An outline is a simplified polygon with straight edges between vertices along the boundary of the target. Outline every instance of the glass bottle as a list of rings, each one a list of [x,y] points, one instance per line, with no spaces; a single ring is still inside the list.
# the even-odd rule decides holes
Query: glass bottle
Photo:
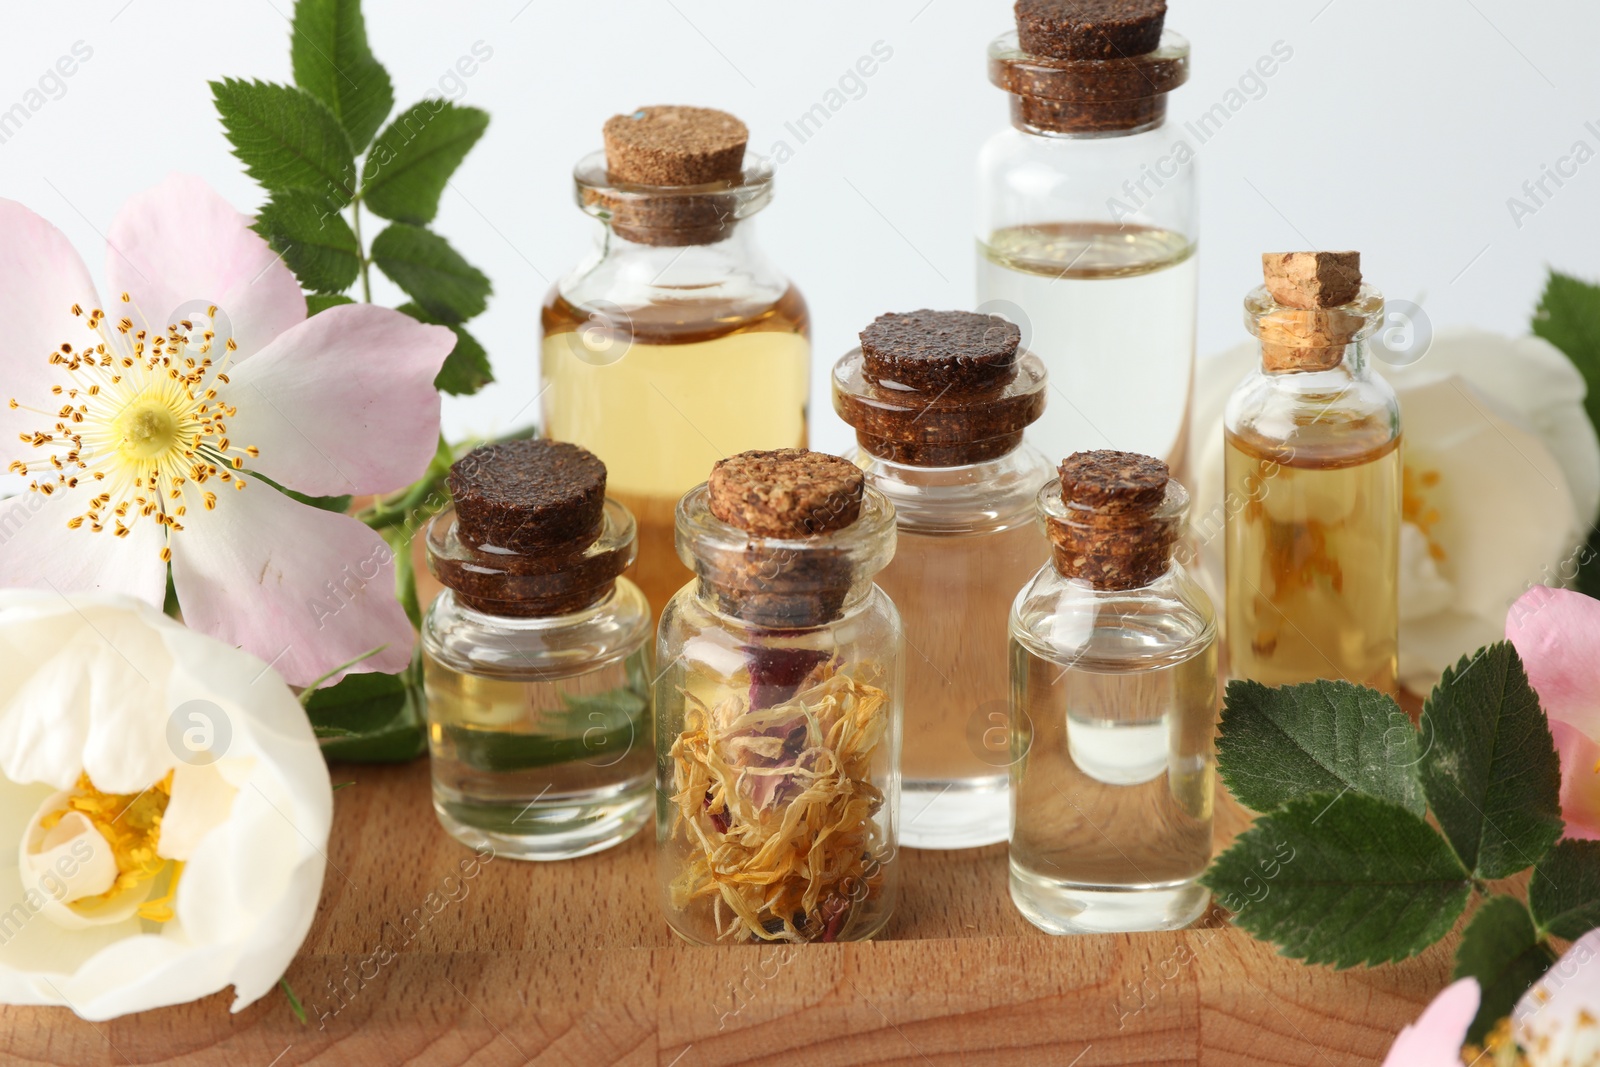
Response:
[[[1050,933],[1114,932],[1178,928],[1203,914],[1210,894],[1197,882],[1211,859],[1214,783],[1213,739],[1218,698],[1215,619],[1209,599],[1172,554],[1183,533],[1189,495],[1158,460],[1124,453],[1095,452],[1073,455],[1039,495],[1039,509],[1054,547],[1054,558],[1017,597],[1011,620],[1013,829],[1009,851],[1012,900],[1027,919]]]
[[[701,109],[649,108],[607,123],[607,150],[582,158],[574,173],[579,206],[600,221],[594,252],[553,287],[542,309],[543,431],[553,438],[575,442],[595,452],[610,468],[611,492],[634,513],[639,524],[639,560],[631,574],[658,613],[689,576],[673,549],[675,503],[717,459],[748,449],[806,445],[810,355],[808,308],[799,291],[769,262],[757,244],[753,218],[773,197],[774,170],[770,163],[744,152],[745,127],[730,115]],[[677,126],[706,122],[733,124],[731,148],[718,160],[677,156],[678,169],[660,170],[663,152],[641,165],[623,151],[612,127],[672,127],[665,118],[688,114]],[[746,401],[756,394],[765,398],[759,407]]]
[[[872,580],[894,554],[894,511],[882,494],[864,486],[859,470],[838,457],[786,450],[734,456],[682,499],[677,514],[678,546],[696,577],[671,600],[659,626],[657,699],[657,877],[666,918],[676,934],[693,943],[826,942],[870,939],[888,922],[895,903],[903,642],[897,610]],[[781,520],[770,524],[739,502],[765,499]]]
[[[1024,328],[1024,345],[1044,360],[1056,393],[1048,411],[1028,432],[1029,440],[1052,458],[1087,449],[1122,449],[1161,457],[1183,474],[1196,346],[1198,206],[1193,146],[1182,131],[1166,123],[1167,94],[1188,80],[1190,48],[1185,38],[1161,28],[1164,5],[1149,5],[1157,10],[1132,38],[1110,31],[1113,49],[1084,53],[1069,39],[1039,33],[1019,8],[1019,29],[999,37],[989,48],[990,80],[1010,95],[1012,126],[986,143],[978,159],[977,269],[979,310],[1009,317]],[[1069,25],[1074,5],[1065,4],[1057,21]]]
[[[619,843],[636,833],[650,816],[651,770],[651,615],[644,595],[621,574],[635,556],[635,524],[625,507],[604,497],[604,466],[579,448],[543,441],[521,441],[478,449],[453,465],[449,485],[456,504],[431,520],[425,541],[430,570],[445,587],[423,618],[422,643],[435,811],[446,830],[464,844],[518,859],[555,860],[585,855]]]
[[[1355,253],[1301,253],[1266,256],[1269,283],[1245,298],[1246,325],[1261,342],[1262,363],[1235,388],[1225,412],[1227,639],[1230,676],[1274,686],[1331,678],[1397,693],[1399,610],[1399,539],[1403,493],[1400,410],[1394,391],[1371,367],[1368,339],[1385,321],[1382,294],[1362,283]],[[1299,262],[1309,271],[1330,269],[1343,256],[1345,268],[1339,287],[1307,293],[1282,271]]]
[[[1037,356],[1021,351],[1018,327],[997,317],[964,312],[922,312],[882,316],[862,334],[863,345],[840,359],[833,372],[834,409],[857,431],[858,450],[850,457],[895,507],[899,543],[893,560],[877,580],[903,615],[908,657],[902,761],[902,845],[943,850],[1004,842],[1009,830],[1006,643],[1010,602],[1051,551],[1035,519],[1034,497],[1052,472],[1048,460],[1023,441],[1023,431],[1045,409],[1046,373]]]

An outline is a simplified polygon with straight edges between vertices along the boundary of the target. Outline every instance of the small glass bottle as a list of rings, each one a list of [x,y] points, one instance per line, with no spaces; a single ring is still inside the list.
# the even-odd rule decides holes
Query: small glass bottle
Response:
[[[1017,5],[1017,30],[999,37],[988,49],[991,82],[1010,94],[1012,128],[992,137],[978,158],[978,297],[980,310],[1006,316],[1024,327],[1024,345],[1044,360],[1057,394],[1048,411],[1028,432],[1029,440],[1052,458],[1087,449],[1120,449],[1158,456],[1183,473],[1195,359],[1198,209],[1193,145],[1184,132],[1166,123],[1167,94],[1188,80],[1189,42],[1164,28],[1165,3],[1149,0],[1119,5],[1120,20],[1097,24],[1093,11],[1069,0],[1025,0]]]
[[[597,458],[574,445],[544,441],[517,441],[477,449],[454,464],[447,482],[455,504],[430,522],[426,546],[430,570],[445,587],[423,618],[422,638],[435,810],[446,830],[463,843],[517,859],[554,860],[586,855],[619,843],[636,833],[650,815],[651,773],[651,613],[640,590],[620,575],[635,558],[635,526],[626,508],[605,497],[606,470]]]
[[[1353,252],[1269,254],[1263,258],[1267,283],[1246,297],[1246,325],[1261,342],[1261,364],[1232,393],[1225,412],[1227,639],[1230,676],[1273,686],[1339,678],[1393,694],[1397,692],[1399,609],[1399,542],[1403,492],[1400,409],[1392,388],[1371,370],[1368,338],[1384,323],[1384,297],[1361,280],[1359,253]]]
[[[657,654],[664,668],[657,682],[657,875],[667,920],[675,932],[692,943],[826,942],[870,939],[887,923],[895,903],[903,639],[896,607],[872,581],[895,550],[894,510],[851,463],[837,457],[796,450],[745,453],[717,464],[709,480],[686,494],[678,508],[678,546],[697,577],[672,599],[660,623]]]
[[[639,559],[631,574],[658,613],[690,576],[674,552],[674,508],[717,459],[747,449],[805,447],[810,383],[809,316],[804,298],[759,250],[751,218],[773,198],[774,168],[746,150],[747,129],[736,117],[706,108],[650,107],[606,122],[604,150],[581,159],[574,172],[579,206],[602,223],[594,252],[553,287],[542,310],[543,433],[591,449],[609,466],[611,493],[634,513],[639,524]]]
[[[1034,515],[1038,488],[1052,476],[1049,461],[1023,441],[1023,432],[1045,409],[1046,373],[1038,357],[1019,351],[1020,330],[1002,318],[972,313],[925,311],[881,316],[861,334],[862,345],[842,358],[832,372],[835,410],[856,431],[859,449],[851,458],[895,507],[899,547],[878,582],[902,613],[908,652],[900,840],[909,847],[935,849],[978,847],[1005,841],[1009,830],[1006,643],[1009,611],[1016,593],[1051,552]]]
[[[1183,533],[1189,497],[1158,459],[1098,450],[1071,456],[1038,498],[1055,557],[1017,597],[1011,621],[1013,767],[1010,881],[1012,898],[1025,917],[1049,933],[1118,932],[1177,928],[1196,920],[1208,906],[1209,894],[1197,881],[1211,860],[1214,786],[1213,740],[1218,699],[1215,619],[1209,599],[1172,554]]]

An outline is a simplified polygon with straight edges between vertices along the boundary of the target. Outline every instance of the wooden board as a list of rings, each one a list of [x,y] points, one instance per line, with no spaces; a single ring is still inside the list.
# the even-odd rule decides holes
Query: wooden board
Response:
[[[882,939],[869,944],[699,949],[676,942],[656,911],[652,844],[646,835],[601,855],[555,865],[492,860],[464,878],[460,864],[473,855],[443,834],[431,809],[426,760],[403,767],[338,767],[335,820],[326,884],[314,927],[288,975],[312,1018],[302,1027],[277,992],[236,1016],[227,1013],[231,994],[96,1025],[57,1009],[0,1009],[0,1064],[81,1067],[136,1065],[508,1067],[803,1065],[807,1067],[973,1067],[1175,1065],[1332,1067],[1378,1063],[1395,1035],[1449,979],[1449,943],[1403,965],[1344,972],[1302,967],[1227,926],[1160,934],[1052,939],[1024,922],[1009,903],[1004,846],[964,853],[905,852],[901,907]],[[1230,837],[1244,822],[1237,808],[1224,805],[1219,830]]]

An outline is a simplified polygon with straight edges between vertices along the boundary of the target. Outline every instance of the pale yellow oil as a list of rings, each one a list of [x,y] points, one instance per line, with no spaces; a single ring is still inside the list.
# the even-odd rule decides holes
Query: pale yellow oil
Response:
[[[1090,448],[1132,451],[1163,458],[1182,475],[1195,355],[1198,262],[1195,243],[1184,235],[1159,228],[1094,222],[1067,222],[1011,227],[996,232],[978,246],[978,299],[984,310],[1014,318],[1019,308],[1030,349],[1045,362],[1053,386],[1044,416],[1028,431],[1029,440],[1054,460]]]
[[[656,615],[690,577],[674,548],[674,510],[681,495],[707,478],[715,461],[745,450],[805,447],[810,354],[805,303],[792,288],[778,302],[761,309],[689,302],[609,313],[621,329],[595,329],[589,313],[556,296],[544,309],[542,429],[547,437],[581,445],[598,455],[608,467],[608,494],[630,508],[639,524],[639,559],[629,576],[644,590]]]
[[[1399,526],[1401,513],[1402,463],[1398,437],[1362,451],[1310,452],[1269,446],[1228,433],[1226,448],[1226,498],[1243,506],[1230,508],[1226,534],[1229,675],[1274,686],[1323,679],[1344,680],[1392,693],[1397,691]]]

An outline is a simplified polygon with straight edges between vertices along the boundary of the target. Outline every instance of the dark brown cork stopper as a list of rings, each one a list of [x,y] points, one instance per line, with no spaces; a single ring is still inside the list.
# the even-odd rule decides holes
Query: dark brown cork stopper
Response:
[[[1323,252],[1264,253],[1263,272],[1267,289],[1282,309],[1263,316],[1258,326],[1265,368],[1270,371],[1307,372],[1331,369],[1342,361],[1345,348],[1365,324],[1365,314],[1340,310],[1358,298],[1362,285],[1360,253],[1355,251]]]
[[[716,518],[758,537],[788,539],[817,537],[848,527],[859,517],[865,481],[861,470],[841,457],[798,449],[750,451],[717,462],[709,478],[709,505]]]
[[[1181,511],[1162,511],[1173,487],[1165,462],[1135,453],[1101,450],[1074,454],[1060,466],[1064,518],[1050,516],[1047,526],[1057,568],[1064,577],[1084,580],[1101,590],[1130,590],[1149,584],[1167,570],[1182,527]]]
[[[602,528],[607,472],[602,460],[576,445],[545,440],[518,440],[475,449],[453,465],[446,482],[455,504],[461,540],[470,545],[520,551],[594,540]]]
[[[966,311],[936,311],[925,309],[905,314],[888,313],[879,317],[860,334],[866,377],[876,383],[892,383],[919,391],[935,391],[946,388],[967,389],[990,383],[1005,375],[1015,362],[1021,339],[1021,328],[1003,318]]]
[[[608,168],[612,182],[654,186],[679,186],[740,179],[749,132],[743,121],[721,110],[678,106],[643,107],[629,114],[612,116],[603,128]]]
[[[1164,0],[1016,0],[1015,13],[1021,47],[1028,53],[1060,59],[1112,59],[1141,55],[1154,51],[1160,44],[1167,8]]]

